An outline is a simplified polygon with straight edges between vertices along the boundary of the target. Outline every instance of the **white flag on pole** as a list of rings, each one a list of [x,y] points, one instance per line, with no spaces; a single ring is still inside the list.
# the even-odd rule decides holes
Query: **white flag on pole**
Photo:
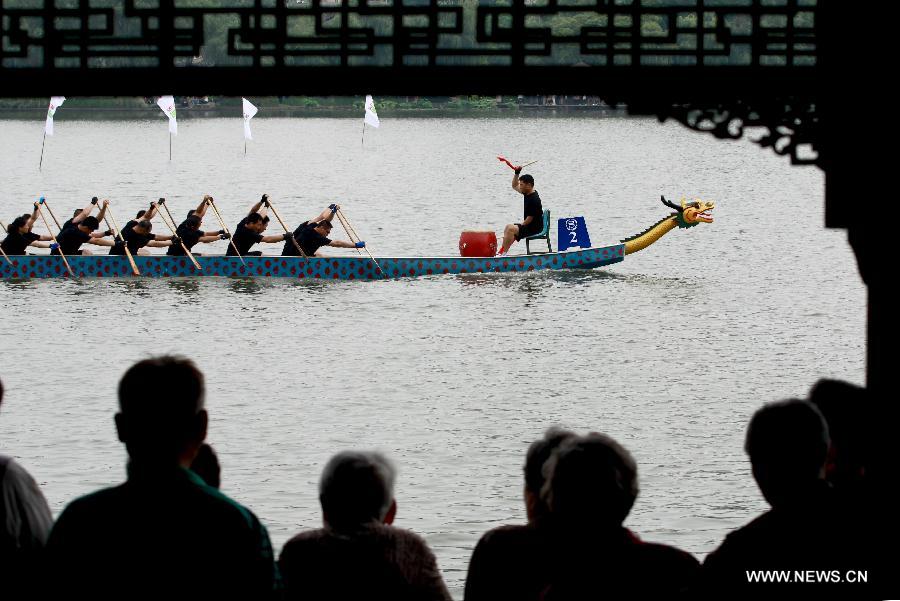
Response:
[[[246,140],[252,140],[252,136],[250,126],[250,121],[253,117],[258,112],[258,108],[251,103],[246,98],[242,98],[243,110],[244,132],[244,136]]]
[[[177,135],[177,130],[176,111],[173,96],[162,96],[157,100],[157,104],[164,113],[169,118],[169,132],[173,134]]]
[[[367,95],[365,102],[365,113],[364,122],[376,128],[378,128],[380,124],[378,116],[375,109],[374,101],[371,95]]]
[[[53,118],[56,111],[63,103],[65,101],[65,97],[61,96],[53,96],[50,100],[45,126],[45,134],[52,136],[54,133],[54,123]]]

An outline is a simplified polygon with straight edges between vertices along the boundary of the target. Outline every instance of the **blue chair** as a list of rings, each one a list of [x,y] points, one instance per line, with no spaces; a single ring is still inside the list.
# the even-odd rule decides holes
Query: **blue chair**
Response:
[[[541,232],[525,238],[526,244],[526,250],[527,254],[531,254],[530,250],[529,241],[534,240],[545,239],[548,246],[548,252],[552,252],[552,248],[549,231],[550,223],[550,210],[546,208],[543,212],[543,228]]]

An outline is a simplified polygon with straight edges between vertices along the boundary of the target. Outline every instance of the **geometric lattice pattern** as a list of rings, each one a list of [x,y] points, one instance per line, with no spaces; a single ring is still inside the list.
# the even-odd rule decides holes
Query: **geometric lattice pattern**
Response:
[[[36,96],[91,94],[146,96],[172,92],[183,95],[328,95],[589,94],[627,104],[632,112],[676,119],[690,128],[727,138],[741,136],[749,125],[767,129],[758,142],[801,163],[818,163],[819,119],[823,7],[813,0],[355,0],[4,0],[0,9],[0,75],[3,95]],[[844,9],[835,3],[829,6],[832,24]]]
[[[378,66],[382,67],[497,64],[507,66],[547,64],[562,65],[580,60],[592,65],[620,66],[653,65],[711,66],[720,65],[811,66],[816,60],[816,2],[788,1],[675,1],[545,0],[502,2],[349,0],[168,1],[114,0],[40,0],[2,3],[2,67],[56,68],[214,66]]]

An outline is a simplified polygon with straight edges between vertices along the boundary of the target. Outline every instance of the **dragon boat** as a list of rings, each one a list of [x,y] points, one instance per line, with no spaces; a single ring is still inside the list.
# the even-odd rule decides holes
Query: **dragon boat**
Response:
[[[141,276],[136,276],[128,259],[124,256],[96,255],[68,256],[67,260],[75,277],[93,278],[164,277],[279,277],[299,279],[319,279],[368,280],[427,276],[431,275],[576,269],[589,269],[608,266],[623,261],[625,257],[649,246],[674,229],[692,227],[702,223],[711,223],[714,203],[700,200],[689,202],[682,200],[681,206],[663,199],[663,203],[676,210],[637,235],[621,240],[621,244],[568,251],[487,257],[382,257],[352,256],[341,257],[223,256],[195,256],[199,269],[185,256],[136,255],[133,260]],[[47,255],[0,257],[0,279],[15,279],[72,277],[61,256]]]

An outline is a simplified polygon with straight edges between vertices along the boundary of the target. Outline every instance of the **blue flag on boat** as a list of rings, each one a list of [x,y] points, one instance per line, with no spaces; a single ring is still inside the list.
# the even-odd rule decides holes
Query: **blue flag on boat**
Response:
[[[558,251],[564,251],[570,248],[578,247],[583,249],[590,248],[591,244],[585,221],[583,217],[574,217],[560,218],[558,221]]]

